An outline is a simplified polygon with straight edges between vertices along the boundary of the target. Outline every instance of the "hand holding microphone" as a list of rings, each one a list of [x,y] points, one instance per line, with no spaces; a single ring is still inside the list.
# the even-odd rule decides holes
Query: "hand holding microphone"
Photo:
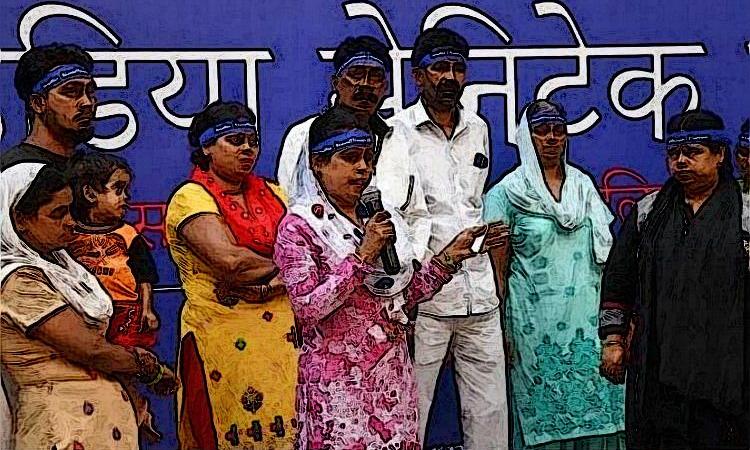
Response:
[[[358,250],[358,254],[367,264],[373,264],[379,255],[381,257],[384,271],[389,275],[399,274],[401,268],[397,253],[393,244],[396,239],[394,227],[390,220],[391,215],[383,207],[380,191],[375,186],[370,186],[362,193],[361,200],[367,209],[370,218],[365,227],[365,231],[362,242]]]
[[[384,211],[380,211],[370,218],[364,228],[364,233],[361,244],[357,250],[358,256],[366,263],[372,265],[381,255],[385,246],[395,239],[395,231],[393,225],[390,220],[390,213]]]

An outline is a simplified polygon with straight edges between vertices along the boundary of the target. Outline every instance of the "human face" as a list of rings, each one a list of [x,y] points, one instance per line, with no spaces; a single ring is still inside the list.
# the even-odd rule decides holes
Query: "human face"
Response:
[[[420,90],[421,96],[425,101],[428,106],[438,110],[451,110],[455,108],[459,102],[466,79],[467,67],[465,62],[461,62],[441,60],[435,62],[426,68],[417,68],[413,70],[413,75],[416,83]]]
[[[708,146],[696,143],[671,146],[667,150],[667,160],[670,172],[675,178],[679,182],[686,188],[699,188],[713,184],[718,178],[719,168],[724,158],[724,152],[716,153],[712,152]]]
[[[68,81],[50,90],[46,95],[38,94],[32,95],[31,102],[32,107],[50,131],[63,139],[69,140],[77,144],[90,140],[94,134],[93,120],[95,116],[97,102],[96,95],[96,84],[92,78],[77,78]]]
[[[74,241],[75,237],[74,231],[76,223],[71,215],[70,209],[73,199],[71,187],[66,187],[53,195],[50,201],[40,207],[34,215],[26,216],[15,214],[15,225],[24,241],[37,251],[43,254],[64,248]]]
[[[90,219],[96,224],[112,224],[120,222],[124,217],[127,211],[130,197],[129,189],[131,181],[131,177],[129,173],[122,169],[117,169],[112,174],[101,192],[97,192],[94,188],[89,185],[84,185],[84,194],[93,206],[90,212]]]
[[[735,158],[739,168],[741,174],[743,178],[747,178],[750,174],[750,147],[742,146],[738,146],[736,152]]]
[[[340,104],[344,105],[353,110],[365,112],[369,115],[374,114],[381,102],[385,94],[387,86],[387,78],[386,73],[381,67],[377,67],[360,65],[353,65],[345,70],[340,76],[334,76],[332,82],[334,90],[337,94],[337,100]]]
[[[560,164],[563,153],[567,145],[567,132],[565,124],[549,122],[544,122],[531,127],[532,139],[536,152],[544,167],[554,167]]]
[[[313,160],[313,169],[325,192],[339,203],[350,206],[356,205],[363,191],[369,183],[373,172],[373,158],[374,154],[372,146],[353,147],[333,154],[329,161],[321,163]]]
[[[241,182],[252,172],[259,154],[259,142],[257,133],[253,132],[247,133],[243,132],[239,132],[219,137],[213,144],[204,148],[204,152],[211,157],[210,168],[218,175],[227,180],[235,182]]]

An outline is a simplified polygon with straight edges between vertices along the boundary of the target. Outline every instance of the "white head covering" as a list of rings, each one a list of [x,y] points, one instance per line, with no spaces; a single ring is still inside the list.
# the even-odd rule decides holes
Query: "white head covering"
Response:
[[[528,118],[528,107],[526,107],[516,131],[516,137],[520,160],[520,165],[500,182],[504,186],[510,202],[520,210],[534,214],[538,214],[553,218],[563,229],[572,230],[584,224],[586,220],[591,220],[594,253],[597,263],[606,262],[613,240],[610,227],[614,217],[601,197],[591,178],[568,162],[568,148],[566,147],[562,160],[562,167],[565,177],[559,202],[555,200],[545,183],[542,168],[533,144]]]
[[[22,197],[44,165],[36,163],[24,163],[11,166],[3,171],[0,183],[0,206],[1,212],[0,235],[1,241],[0,284],[16,270],[23,266],[31,266],[42,270],[53,286],[64,298],[67,303],[72,307],[90,324],[99,324],[107,322],[112,313],[112,300],[99,283],[96,277],[79,264],[64,250],[55,251],[49,255],[53,262],[42,257],[18,236],[11,220],[11,210]]]
[[[303,218],[315,232],[318,238],[338,256],[343,258],[354,252],[362,240],[358,237],[363,231],[335,208],[323,191],[310,167],[308,146],[305,146],[300,155],[293,179],[294,188],[289,198],[289,211]],[[392,276],[385,273],[380,260],[368,270],[365,279],[365,285],[372,294],[386,298],[385,307],[391,319],[405,324],[408,320],[401,309],[404,304],[403,292],[410,282],[414,271],[413,265],[414,253],[409,242],[405,227],[396,213],[391,217],[396,233],[396,241],[395,245],[401,267],[401,273]],[[392,280],[393,286],[384,289],[381,284],[384,279]],[[323,213],[317,215],[312,211],[314,207]],[[387,211],[390,207],[383,205]]]

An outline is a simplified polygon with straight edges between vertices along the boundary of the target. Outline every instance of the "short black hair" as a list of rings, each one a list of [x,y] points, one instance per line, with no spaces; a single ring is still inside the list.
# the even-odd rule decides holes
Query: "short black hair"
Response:
[[[393,62],[390,56],[388,47],[376,38],[364,35],[355,37],[348,37],[342,42],[339,45],[335,51],[333,58],[334,68],[336,72],[353,56],[358,53],[367,52],[373,56],[383,61],[387,70],[392,70]]]
[[[415,42],[411,58],[412,67],[417,68],[420,61],[427,55],[438,49],[449,49],[460,54],[467,59],[469,55],[469,45],[465,38],[454,31],[446,28],[430,28],[420,33]]]
[[[703,109],[701,110],[691,110],[675,115],[668,120],[667,129],[668,133],[674,133],[684,131],[700,131],[715,130],[719,131],[725,129],[723,120],[715,112]]]
[[[93,205],[89,203],[84,194],[84,186],[88,185],[98,192],[103,192],[106,185],[113,173],[118,169],[123,170],[129,174],[132,180],[134,176],[132,169],[125,159],[112,154],[94,151],[78,153],[70,161],[68,170],[73,190],[74,199],[72,213],[75,219],[79,221],[84,221]]]
[[[193,117],[188,132],[188,141],[193,150],[191,154],[191,162],[204,171],[208,170],[210,161],[210,157],[204,154],[201,148],[200,137],[203,132],[217,124],[227,120],[245,119],[252,124],[256,124],[256,117],[252,110],[242,103],[234,102],[215,101],[211,103],[204,109]],[[212,140],[208,145],[214,144],[215,140]]]
[[[20,99],[24,101],[28,114],[30,109],[29,102],[34,85],[38,82],[52,69],[58,66],[68,64],[76,64],[81,66],[89,72],[93,72],[93,58],[78,45],[72,44],[53,43],[48,45],[33,47],[21,56],[16,67],[14,78],[15,88]]]
[[[21,197],[13,209],[18,214],[25,217],[31,217],[37,214],[40,208],[44,205],[50,202],[53,196],[67,187],[71,187],[69,175],[64,171],[51,165],[46,165],[41,168],[32,182],[26,191]]]
[[[310,128],[309,135],[309,148],[311,149],[321,142],[341,132],[356,129],[360,129],[373,133],[367,120],[360,119],[349,109],[338,106],[334,106],[312,121]],[[314,155],[310,153],[311,158]]]

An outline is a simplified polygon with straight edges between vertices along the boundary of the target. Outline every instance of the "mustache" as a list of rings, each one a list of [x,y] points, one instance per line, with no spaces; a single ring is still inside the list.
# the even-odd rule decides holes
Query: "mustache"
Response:
[[[369,89],[363,88],[355,89],[353,96],[354,101],[360,101],[364,100],[373,103],[377,103],[379,99],[377,95],[375,95],[374,91]]]
[[[93,119],[94,117],[94,113],[93,109],[84,109],[75,114],[73,118],[74,120],[83,119]]]
[[[438,84],[437,89],[438,92],[442,92],[451,91],[458,92],[460,88],[460,86],[458,82],[454,80],[443,80]]]

